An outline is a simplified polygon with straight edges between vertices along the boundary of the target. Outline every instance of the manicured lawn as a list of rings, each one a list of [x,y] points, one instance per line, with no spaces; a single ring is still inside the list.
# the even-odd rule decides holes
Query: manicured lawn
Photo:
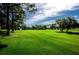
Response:
[[[2,44],[6,44],[8,46],[2,49],[0,49],[0,54],[19,54],[34,55],[41,55],[39,54],[43,55],[45,54],[46,55],[51,55],[49,54],[54,55],[59,55],[66,54],[64,55],[75,54],[79,54],[79,35],[77,34],[71,34],[63,33],[59,33],[55,30],[21,30],[17,31],[15,33],[11,33],[11,36],[1,37],[0,35],[0,40]]]

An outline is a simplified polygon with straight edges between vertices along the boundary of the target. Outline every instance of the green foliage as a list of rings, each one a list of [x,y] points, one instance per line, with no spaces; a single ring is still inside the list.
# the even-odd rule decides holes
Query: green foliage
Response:
[[[22,29],[22,26],[24,23],[25,12],[23,7],[25,6],[26,10],[28,9],[28,12],[35,12],[35,4],[31,4],[17,3],[1,3],[0,6],[0,18],[1,16],[0,23],[0,24],[1,29],[4,25],[6,27],[3,27],[7,29],[7,34],[5,35],[9,35],[10,33],[10,29],[11,29],[13,33],[15,31],[13,30],[18,30]],[[28,7],[27,8],[27,6],[28,6]],[[31,10],[30,11],[30,9],[31,9]],[[5,19],[4,20],[4,18],[5,18]]]
[[[76,20],[72,17],[68,17],[66,18],[58,19],[56,22],[59,26],[61,32],[63,32],[64,29],[67,29],[67,31],[66,31],[67,33],[70,28],[76,28],[78,24],[77,20]]]

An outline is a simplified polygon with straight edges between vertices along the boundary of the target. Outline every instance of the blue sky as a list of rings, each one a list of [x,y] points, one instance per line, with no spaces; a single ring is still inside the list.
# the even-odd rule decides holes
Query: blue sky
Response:
[[[37,10],[35,14],[27,12],[26,13],[27,15],[25,19],[26,19],[26,22],[25,22],[27,26],[36,25],[36,24],[41,25],[39,24],[44,25],[45,25],[53,23],[57,20],[56,19],[70,16],[75,17],[78,21],[79,19],[79,2],[75,0],[76,1],[66,0],[62,0],[59,2],[55,2],[59,0],[56,0],[52,3],[36,3],[36,6]]]

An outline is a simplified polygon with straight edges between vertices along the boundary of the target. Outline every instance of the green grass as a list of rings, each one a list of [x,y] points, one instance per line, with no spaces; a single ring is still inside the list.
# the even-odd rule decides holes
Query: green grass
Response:
[[[16,33],[11,33],[11,36],[1,37],[0,38],[0,42],[1,40],[2,44],[7,44],[8,46],[8,47],[1,49],[0,50],[0,54],[5,54],[11,55],[15,54],[13,55],[17,54],[21,54],[32,55],[64,55],[62,54],[67,55],[71,55],[75,54],[78,55],[79,53],[79,35],[73,34],[59,33],[55,30],[22,30],[18,31],[14,32]]]

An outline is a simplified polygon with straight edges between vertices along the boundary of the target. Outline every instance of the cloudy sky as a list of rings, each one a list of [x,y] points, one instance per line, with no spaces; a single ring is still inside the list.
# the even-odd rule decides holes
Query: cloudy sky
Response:
[[[36,6],[37,10],[35,14],[25,12],[27,13],[27,17],[24,19],[26,19],[26,23],[25,21],[26,25],[30,26],[31,25],[41,24],[45,25],[53,23],[57,20],[56,19],[70,16],[75,17],[78,21],[79,17],[79,1],[77,0],[72,1],[74,0],[56,0],[50,3],[36,3]]]

